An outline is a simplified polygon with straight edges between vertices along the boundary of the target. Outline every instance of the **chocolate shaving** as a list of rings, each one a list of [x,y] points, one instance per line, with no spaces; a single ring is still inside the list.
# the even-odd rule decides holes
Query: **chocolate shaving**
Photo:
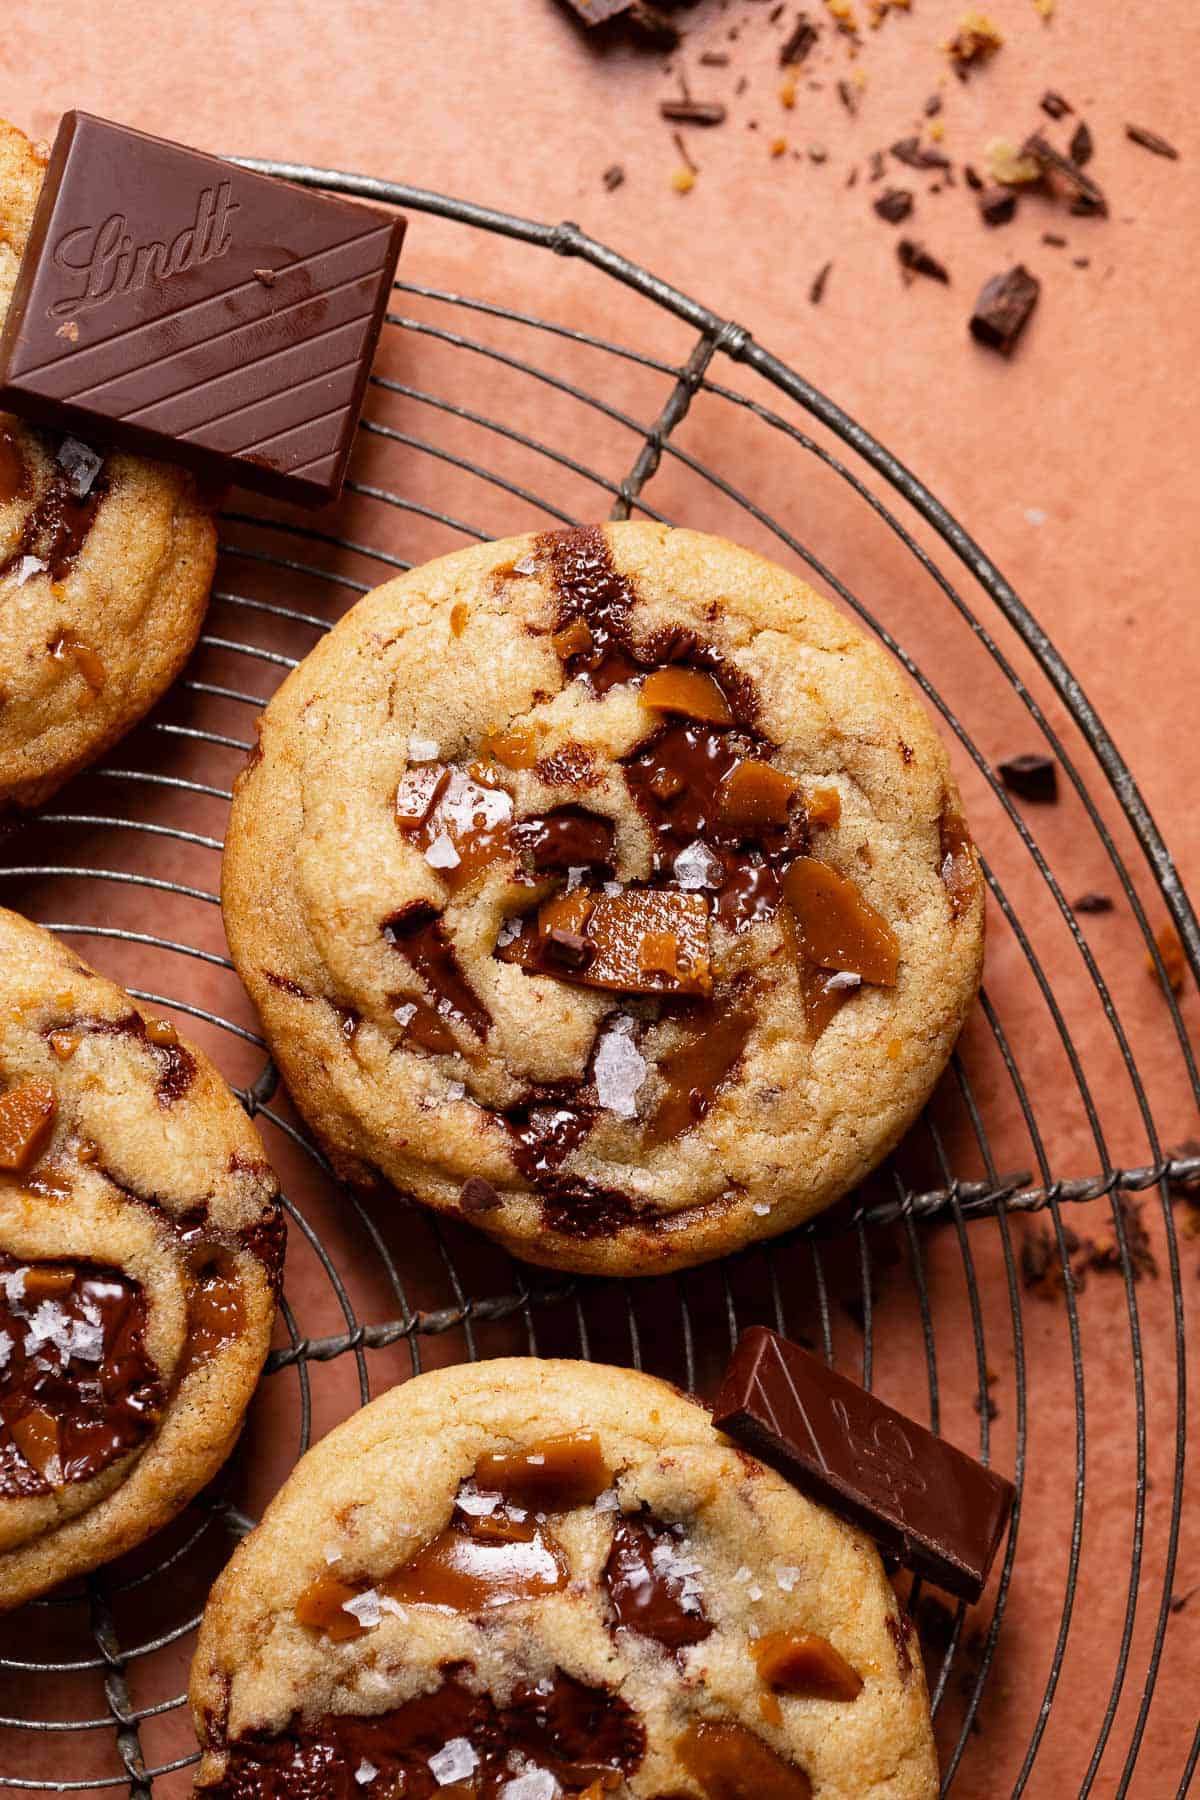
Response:
[[[1043,95],[1040,102],[1041,108],[1053,119],[1058,120],[1073,111],[1071,104],[1061,95],[1052,90],[1047,90]]]
[[[1089,891],[1078,898],[1074,903],[1074,911],[1088,914],[1099,914],[1114,911],[1114,901],[1108,896],[1099,892]]]
[[[721,103],[696,100],[689,98],[671,98],[661,101],[659,105],[660,115],[668,121],[710,127],[723,123],[726,118],[726,107]]]
[[[826,262],[818,272],[811,285],[809,294],[810,302],[815,305],[820,303],[824,296],[829,276],[833,266],[832,262]]]
[[[1021,264],[988,281],[980,293],[970,320],[970,333],[980,343],[1007,355],[1011,353],[1035,307],[1041,285]]]
[[[1099,186],[1068,158],[1064,156],[1039,133],[1035,133],[1023,145],[1021,154],[1036,160],[1044,173],[1055,173],[1062,177],[1072,191],[1071,209],[1073,213],[1107,216],[1109,208],[1106,198]]]
[[[624,168],[619,164],[612,164],[604,171],[602,179],[605,189],[610,192],[614,191],[622,185],[626,179]]]
[[[850,83],[843,79],[837,82],[837,91],[839,99],[846,110],[851,117],[856,117],[858,110],[858,97]]]
[[[1017,194],[1011,189],[997,186],[983,188],[979,193],[978,204],[982,220],[990,226],[997,226],[1011,221],[1015,214],[1017,205]]]
[[[1179,152],[1173,145],[1157,134],[1145,128],[1127,123],[1125,129],[1127,139],[1159,156],[1172,160],[1179,160]]]
[[[916,275],[922,275],[948,285],[950,278],[948,271],[921,243],[910,239],[901,239],[897,247],[898,260],[907,280]]]
[[[782,67],[797,66],[804,61],[819,40],[819,30],[802,11],[797,16],[795,26],[780,48],[779,58]]]
[[[902,189],[887,189],[875,199],[873,204],[875,213],[887,222],[895,224],[901,222],[909,216],[913,209],[913,195],[911,191]]]
[[[1068,151],[1071,161],[1080,169],[1091,161],[1094,151],[1094,141],[1087,123],[1081,120],[1072,136]]]
[[[936,169],[947,170],[951,168],[950,160],[942,153],[921,145],[919,137],[915,135],[898,141],[890,146],[890,153],[902,164],[920,170]]]

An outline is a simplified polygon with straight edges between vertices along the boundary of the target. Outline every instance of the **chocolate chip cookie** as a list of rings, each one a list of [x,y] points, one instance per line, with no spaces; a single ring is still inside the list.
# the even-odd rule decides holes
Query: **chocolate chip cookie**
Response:
[[[640,1374],[576,1362],[511,1359],[439,1371],[392,1390],[336,1429],[304,1458],[212,1590],[192,1668],[191,1703],[203,1754],[195,1792],[207,1800],[274,1800],[285,1795],[553,1800],[565,1795],[663,1800],[933,1800],[938,1779],[921,1658],[871,1543],[713,1431],[706,1411],[666,1384]]]
[[[977,987],[982,953],[983,886],[946,756],[924,711],[891,659],[796,577],[717,537],[626,523],[519,538],[457,553],[408,574],[365,597],[288,679],[263,715],[259,748],[237,784],[222,883],[228,941],[290,1089],[342,1176],[466,1218],[533,1262],[600,1273],[650,1273],[698,1262],[798,1224],[858,1183],[914,1120],[944,1065]]]
[[[168,1022],[145,1012],[41,929],[0,909],[0,1611],[127,1551],[173,1517],[218,1470],[234,1444],[269,1345],[284,1239],[276,1183],[256,1133],[211,1063]]]
[[[161,697],[193,649],[204,616],[216,554],[216,529],[189,476],[177,470],[41,431],[0,413],[0,808],[36,805],[128,731]],[[0,323],[11,295],[42,180],[43,158],[18,129],[0,120]]]

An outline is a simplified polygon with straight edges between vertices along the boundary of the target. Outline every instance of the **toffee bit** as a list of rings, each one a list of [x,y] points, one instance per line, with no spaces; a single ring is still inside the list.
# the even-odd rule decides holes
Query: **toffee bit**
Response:
[[[998,137],[989,141],[985,151],[989,173],[993,181],[1002,185],[1024,185],[1039,181],[1043,171],[1041,162],[1037,156],[1030,153],[1029,144],[1021,152],[1006,138]]]
[[[1173,145],[1156,133],[1140,126],[1127,123],[1125,127],[1126,137],[1135,144],[1159,156],[1172,160],[1179,160],[1180,153]]]
[[[1155,935],[1155,943],[1166,981],[1173,992],[1178,994],[1183,990],[1189,966],[1185,950],[1176,927],[1172,921],[1166,920]],[[1159,979],[1158,965],[1153,956],[1147,953],[1147,966],[1154,979]]]
[[[780,66],[787,67],[801,64],[819,40],[819,29],[804,12],[799,12],[792,31],[781,46],[779,54]]]
[[[901,239],[897,247],[897,254],[906,282],[916,275],[922,275],[947,285],[951,282],[946,268],[919,242],[906,238]]]
[[[671,187],[680,194],[687,194],[694,188],[696,180],[696,173],[694,169],[683,167],[674,171],[671,177]]]
[[[1052,90],[1047,90],[1043,95],[1040,102],[1041,107],[1053,120],[1059,120],[1073,111],[1071,104],[1060,94]]]
[[[913,209],[913,193],[909,190],[894,188],[888,188],[873,201],[873,209],[877,215],[888,223],[897,224],[908,218]]]
[[[820,304],[823,299],[828,281],[833,265],[831,261],[823,265],[815,277],[811,285],[809,295],[810,302],[815,305]]]
[[[1036,305],[1041,284],[1022,264],[1018,266],[989,280],[981,290],[969,323],[971,334],[979,343],[1006,355],[1011,353],[1022,333]]]
[[[1080,169],[1091,161],[1094,152],[1094,141],[1087,123],[1081,120],[1074,132],[1070,141],[1068,153],[1071,161]]]
[[[987,61],[1004,44],[1003,36],[987,15],[977,11],[971,11],[964,15],[956,34],[944,47],[955,67],[955,71],[964,81],[971,66]]]
[[[709,127],[722,124],[727,117],[725,106],[718,102],[708,102],[687,98],[669,98],[659,102],[660,115],[665,119],[674,122]]]
[[[612,164],[604,171],[602,179],[605,189],[610,192],[614,191],[622,185],[626,179],[624,168],[618,164]]]

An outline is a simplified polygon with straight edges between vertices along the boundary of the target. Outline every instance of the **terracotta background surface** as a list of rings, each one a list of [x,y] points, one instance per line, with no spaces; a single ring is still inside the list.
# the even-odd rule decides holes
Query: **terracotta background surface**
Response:
[[[920,0],[867,35],[856,63],[827,29],[788,113],[777,100],[779,23],[758,0],[699,0],[671,72],[658,55],[589,43],[555,1],[261,0],[245,11],[189,0],[137,8],[80,0],[69,10],[10,0],[0,35],[0,110],[40,137],[74,104],[210,149],[368,172],[549,222],[567,218],[740,324],[864,424],[923,480],[994,559],[1061,651],[1130,765],[1188,884],[1200,882],[1195,756],[1197,506],[1195,61],[1185,0],[1062,0],[1048,25],[1025,0],[990,7],[1008,42],[992,65],[959,85],[938,51],[963,10],[949,0]],[[1130,1313],[1119,1274],[1094,1271],[1078,1304],[1088,1446],[1078,1589],[1064,1625],[1081,1388],[1072,1375],[1073,1321],[1062,1298],[1010,1292],[1003,1232],[982,1220],[969,1238],[998,1415],[985,1441],[973,1402],[976,1354],[960,1242],[949,1223],[922,1233],[923,1273],[941,1358],[940,1428],[1012,1471],[1026,1403],[1025,1505],[996,1661],[955,1793],[1011,1794],[1046,1691],[1056,1636],[1066,1631],[1064,1666],[1026,1792],[1083,1792],[1128,1617],[1137,1461]],[[859,500],[739,409],[704,395],[679,442],[785,523],[915,655],[988,760],[1043,745],[1037,729],[973,635]],[[1102,1160],[1046,998],[1053,995],[1079,1048],[1113,1164],[1139,1167],[1154,1155],[1104,1011],[1026,851],[964,752],[954,749],[977,837],[1048,974],[1040,990],[1000,909],[993,906],[988,993],[1029,1089],[1054,1177],[1092,1176]],[[1149,1474],[1140,1596],[1130,1629],[1130,1663],[1093,1791],[1157,1799],[1179,1789],[1195,1724],[1195,1611],[1174,1610],[1142,1753],[1127,1789],[1120,1787],[1162,1598],[1177,1397],[1172,1293],[1162,1210],[1152,1194],[1144,1213],[1159,1271],[1136,1285]],[[986,140],[1049,125],[1035,103],[1047,86],[1064,92],[1092,127],[1111,219],[1077,219],[1043,196],[1026,199],[1015,224],[986,231],[965,188],[890,166],[887,179],[918,194],[910,230],[947,264],[951,283],[900,282],[893,229],[871,214],[867,154],[919,128],[926,96],[940,92],[947,153],[981,163]],[[532,311],[679,364],[694,334],[591,271],[415,214],[401,271],[406,280]],[[615,423],[430,336],[390,331],[378,366],[397,380],[497,418],[620,480],[638,447]],[[1144,1077],[1161,1148],[1197,1130],[1182,1058],[1128,905],[1084,924]],[[410,294],[397,302],[414,320],[532,358],[648,424],[671,388],[661,375]],[[932,1413],[909,1240],[900,1228],[871,1235],[877,1274],[872,1378],[889,1397],[923,1419]],[[545,523],[546,512],[400,444],[360,441],[354,472],[495,535]],[[606,512],[611,495],[406,397],[377,391],[367,414],[409,436],[492,466],[575,515]],[[222,954],[215,908],[170,917],[137,891],[53,887],[32,882],[0,894],[39,917],[173,933]],[[940,560],[1066,738],[1157,927],[1164,908],[1064,707],[990,603],[942,551]],[[124,1783],[110,1729],[38,1739],[0,1725],[0,1775],[9,1789],[97,1777]],[[293,1194],[352,1276],[358,1318],[394,1316],[353,1219],[274,1129],[267,1136]],[[81,938],[82,951],[127,982],[253,1025],[232,976]],[[1020,259],[1044,279],[1039,311],[1011,362],[976,348],[965,334],[970,304],[983,279]],[[983,1014],[969,1026],[962,1051],[1001,1173],[1039,1167]],[[1116,884],[1076,794],[1053,809],[1018,808],[1070,898]],[[113,809],[113,784],[87,777],[6,859],[113,866],[109,840],[53,821]],[[649,496],[667,514],[785,554],[764,526],[669,457]],[[123,1642],[171,1628],[228,1552],[227,1539],[118,1605]],[[355,493],[336,516],[342,534],[417,561],[462,541],[423,514],[396,514]],[[105,1712],[94,1671],[36,1683],[0,1662],[0,1717],[89,1718]],[[686,134],[700,176],[687,196],[670,187],[680,159],[656,110],[682,68],[695,94],[729,102],[725,126]],[[0,1655],[69,1661],[89,1654],[86,1613],[77,1606],[8,1622]],[[274,1388],[256,1412],[236,1494],[253,1513],[287,1466],[276,1428],[297,1403]],[[349,596],[316,577],[279,578],[234,554],[218,587],[335,617]],[[288,1292],[308,1336],[344,1329],[324,1278],[295,1232]],[[839,1362],[861,1369],[856,1250],[831,1249],[829,1277]],[[140,733],[118,762],[229,783],[238,753],[185,762],[175,742]],[[213,892],[218,862],[205,848],[165,842],[125,862]],[[134,1706],[149,1709],[181,1688],[190,1637],[128,1670]],[[211,632],[299,655],[312,643],[217,601]],[[952,1093],[935,1107],[950,1168],[969,1179],[989,1174]],[[646,1288],[639,1312],[647,1365],[678,1376],[678,1332]],[[208,647],[193,672],[267,696],[279,671]],[[703,1386],[720,1356],[718,1283],[692,1277]],[[317,1373],[314,1430],[323,1431],[354,1402],[347,1357]],[[797,1261],[780,1263],[791,1330],[818,1338],[817,1301]],[[400,1219],[417,1305],[448,1306],[452,1296]],[[179,1712],[141,1726],[147,1763],[166,1764],[189,1747]],[[454,1240],[470,1293],[502,1293],[512,1276]],[[235,1081],[253,1077],[255,1053],[189,1017]],[[377,562],[309,547],[305,560],[370,585],[386,573]],[[727,362],[712,375],[803,426],[800,411]],[[628,1357],[603,1295],[592,1297],[592,1354]],[[1173,1593],[1200,1583],[1200,1535],[1186,1514]],[[1063,1210],[1063,1225],[1100,1240],[1112,1229],[1105,1201]],[[1159,129],[1182,153],[1172,164],[1126,142],[1126,120]],[[901,1160],[914,1190],[943,1180],[926,1141]],[[246,708],[204,702],[207,728],[247,738]],[[219,838],[224,807],[201,798],[174,821]],[[952,1673],[938,1732],[946,1752],[961,1719],[960,1660]],[[409,1368],[400,1347],[372,1361],[374,1390]],[[852,120],[833,90],[856,67],[865,79]],[[1181,1292],[1194,1304],[1197,1244],[1183,1238]],[[480,1331],[483,1354],[522,1344],[500,1324]],[[434,1361],[463,1354],[460,1332],[427,1340]],[[278,536],[232,525],[234,542],[279,550]],[[195,695],[180,693],[162,716],[194,723]],[[119,793],[127,816],[153,817],[130,782]],[[1012,1245],[1044,1229],[1044,1216],[1013,1222]],[[823,304],[808,301],[813,275],[833,262]],[[189,1779],[168,1773],[152,1790],[175,1800]],[[600,176],[616,161],[627,180],[610,194]],[[964,1640],[987,1623],[991,1598],[964,1625]],[[729,52],[729,68],[701,67],[702,50]],[[1190,982],[1181,1009],[1194,1028],[1197,998]],[[744,1317],[762,1306],[747,1272]]]

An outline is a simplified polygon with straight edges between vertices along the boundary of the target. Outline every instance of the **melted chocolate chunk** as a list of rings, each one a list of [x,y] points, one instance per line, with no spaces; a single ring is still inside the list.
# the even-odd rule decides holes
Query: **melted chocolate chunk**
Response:
[[[669,1141],[703,1121],[721,1090],[739,1067],[755,1021],[755,1009],[747,993],[738,990],[718,996],[712,1004],[695,1008],[688,1014],[689,1034],[679,1046],[658,1061],[657,1072],[663,1086],[654,1110],[644,1126],[643,1142],[650,1147]]]
[[[386,1713],[367,1717],[331,1713],[312,1723],[297,1723],[287,1734],[267,1741],[243,1740],[230,1745],[226,1773],[215,1787],[205,1790],[212,1800],[372,1800],[402,1793],[404,1800],[430,1800],[439,1793],[462,1791],[483,1800],[498,1800],[514,1777],[510,1754],[519,1751],[528,1768],[548,1771],[568,1794],[580,1794],[591,1785],[636,1771],[645,1756],[645,1729],[628,1703],[612,1690],[584,1685],[560,1670],[537,1684],[517,1684],[504,1708],[468,1683],[477,1678],[469,1664],[444,1665],[442,1686]],[[446,1746],[462,1739],[470,1749],[468,1785],[456,1790],[443,1762],[431,1768]],[[378,1772],[364,1786],[354,1778],[365,1763]]]
[[[62,581],[74,566],[93,524],[108,485],[105,472],[101,469],[83,498],[77,497],[67,474],[56,465],[48,484],[30,511],[16,546],[0,566],[1,577],[29,556],[37,558],[53,581]]]
[[[0,425],[0,505],[4,505],[27,492],[29,483],[29,471],[16,436],[9,425]]]
[[[744,734],[708,725],[690,723],[670,725],[625,762],[626,782],[651,831],[654,842],[652,869],[657,880],[675,880],[675,860],[699,841],[722,866],[705,879],[713,884],[715,918],[736,932],[772,915],[779,906],[778,867],[807,848],[807,824],[799,799],[786,824],[761,823],[748,827],[729,815],[726,783],[744,760],[755,760],[760,742]]]
[[[438,1013],[445,1019],[457,1022],[479,1039],[485,1038],[491,1025],[490,1015],[463,975],[437,909],[427,902],[416,900],[385,923],[384,934],[408,960],[430,989]]]
[[[140,1285],[119,1271],[91,1264],[25,1265],[0,1257],[0,1495],[11,1498],[45,1494],[64,1485],[89,1479],[144,1443],[153,1430],[166,1401],[160,1377],[145,1348],[146,1301]]]
[[[142,1043],[160,1064],[155,1096],[164,1107],[170,1107],[188,1091],[195,1076],[196,1068],[194,1057],[179,1041],[172,1028],[162,1021],[152,1021],[150,1027],[139,1013],[132,1011],[116,1020],[92,1019],[73,1021],[76,1030],[99,1036],[126,1036]]]
[[[610,1552],[601,1578],[612,1605],[617,1626],[633,1630],[675,1652],[705,1639],[714,1629],[705,1612],[698,1578],[699,1568],[684,1541],[682,1531],[646,1515],[616,1518]]]
[[[596,1109],[572,1094],[567,1097],[534,1099],[510,1108],[504,1116],[512,1137],[512,1155],[519,1169],[534,1185],[540,1187],[559,1170],[564,1162],[585,1139],[595,1123]]]
[[[594,526],[543,534],[538,541],[539,551],[548,563],[560,602],[556,630],[563,632],[578,620],[586,626],[587,638],[580,638],[580,647],[564,656],[564,667],[572,677],[586,675],[595,692],[602,694],[640,672],[631,648],[629,615],[635,596],[630,582],[615,569],[603,531]]]
[[[572,867],[611,872],[614,831],[613,821],[581,808],[567,806],[542,817],[520,821],[511,828],[510,839],[521,857],[537,873],[565,871]]]

